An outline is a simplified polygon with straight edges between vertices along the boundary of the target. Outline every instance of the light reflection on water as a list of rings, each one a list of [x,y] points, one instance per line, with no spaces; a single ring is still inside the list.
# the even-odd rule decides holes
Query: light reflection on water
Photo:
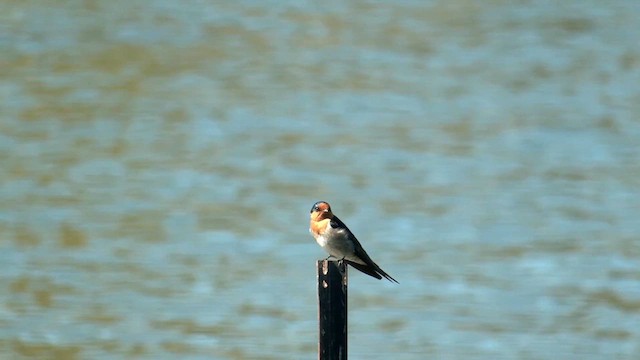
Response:
[[[319,199],[330,201],[380,265],[400,281],[400,286],[378,282],[353,272],[350,281],[350,351],[353,357],[416,358],[633,358],[639,354],[640,287],[638,229],[640,177],[638,135],[640,57],[633,37],[620,35],[637,32],[639,11],[633,2],[574,4],[483,5],[455,2],[407,5],[328,4],[323,6],[239,5],[144,3],[136,10],[129,3],[63,4],[50,9],[15,1],[3,12],[0,161],[0,264],[0,352],[10,357],[74,358],[307,358],[315,356],[317,335],[314,261],[325,256],[306,232],[309,206]]]

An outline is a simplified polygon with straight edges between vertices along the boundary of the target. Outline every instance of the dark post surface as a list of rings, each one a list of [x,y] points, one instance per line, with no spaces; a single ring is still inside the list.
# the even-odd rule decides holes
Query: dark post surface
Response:
[[[343,262],[324,260],[317,261],[318,283],[319,311],[319,360],[347,360],[347,275],[346,266]]]

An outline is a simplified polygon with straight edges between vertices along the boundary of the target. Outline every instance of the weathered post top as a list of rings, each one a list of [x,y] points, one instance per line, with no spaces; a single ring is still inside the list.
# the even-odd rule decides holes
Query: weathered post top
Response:
[[[347,360],[347,267],[345,263],[340,261],[317,260],[318,286],[319,310],[319,360]]]

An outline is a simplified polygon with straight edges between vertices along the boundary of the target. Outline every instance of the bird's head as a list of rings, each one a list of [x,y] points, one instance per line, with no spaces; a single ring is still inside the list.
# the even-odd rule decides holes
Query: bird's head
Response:
[[[310,219],[314,221],[319,221],[327,218],[331,218],[333,216],[330,205],[324,201],[317,201],[312,207],[310,213]]]

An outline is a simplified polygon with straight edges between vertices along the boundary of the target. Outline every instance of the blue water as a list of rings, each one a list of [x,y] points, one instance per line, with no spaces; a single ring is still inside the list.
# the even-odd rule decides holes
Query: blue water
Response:
[[[497,2],[321,3],[100,2],[28,3],[16,1],[3,4],[0,41],[0,248],[0,353],[2,358],[136,358],[297,359],[317,356],[317,313],[315,261],[326,256],[308,233],[308,211],[316,200],[326,200],[355,233],[374,260],[401,283],[396,285],[349,272],[349,352],[352,358],[437,359],[633,359],[640,357],[640,249],[638,243],[640,208],[640,87],[640,7],[635,1]]]

